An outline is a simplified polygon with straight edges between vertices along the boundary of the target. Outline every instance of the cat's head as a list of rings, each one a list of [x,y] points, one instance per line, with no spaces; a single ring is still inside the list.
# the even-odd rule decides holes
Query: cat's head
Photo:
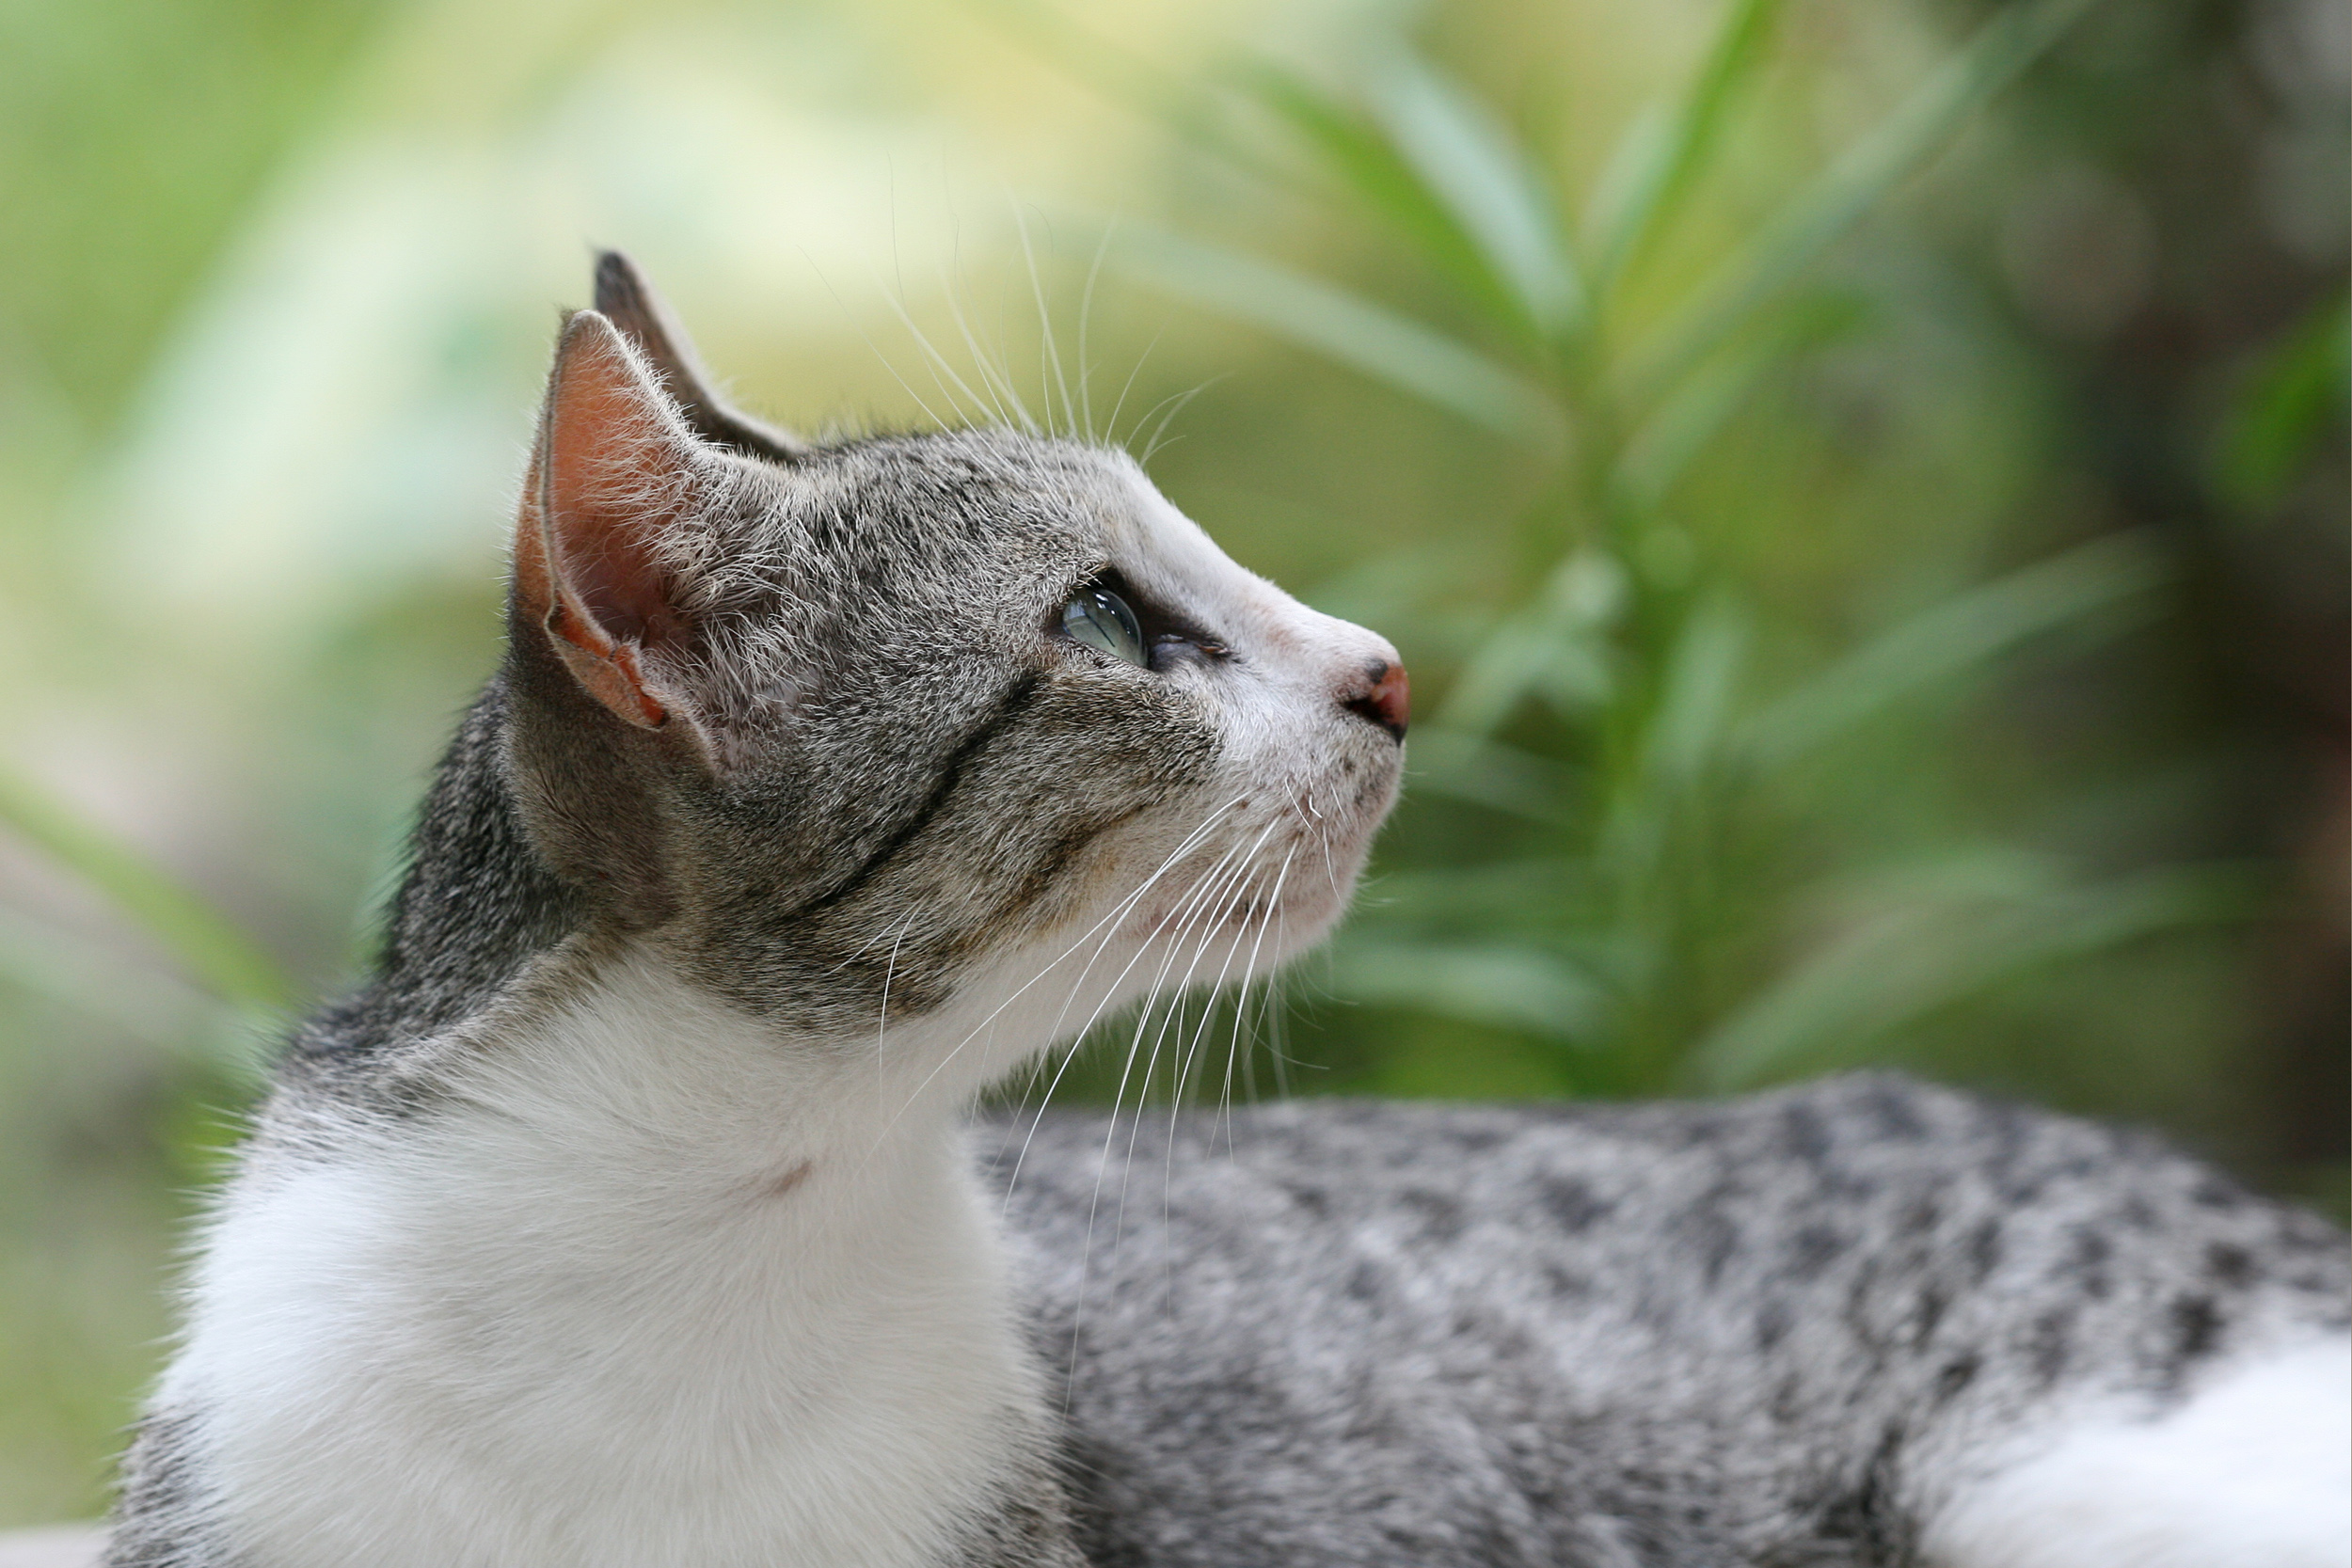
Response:
[[[1375,634],[1314,611],[1231,561],[1117,450],[990,429],[808,444],[747,420],[713,396],[682,337],[626,260],[609,255],[599,267],[597,307],[565,322],[520,507],[510,619],[508,767],[532,843],[612,932],[653,946],[703,985],[803,1033],[870,1041],[877,1021],[1011,1006],[1074,1030],[1098,1006],[1144,990],[1260,974],[1323,934],[1341,912],[1399,779],[1406,695],[1395,649]]]

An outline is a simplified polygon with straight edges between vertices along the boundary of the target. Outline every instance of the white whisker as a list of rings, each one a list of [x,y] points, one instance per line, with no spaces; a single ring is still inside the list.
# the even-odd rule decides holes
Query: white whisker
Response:
[[[1187,391],[1164,401],[1164,405],[1172,404],[1161,418],[1151,440],[1138,459],[1138,463],[1148,467],[1152,457],[1160,447],[1169,423],[1194,399],[1223,377],[1219,376],[1203,382]]]
[[[1168,921],[1174,918],[1183,908],[1181,904],[1169,911],[1138,946],[1137,951],[1107,988],[1102,1000],[1097,1003],[1085,1024],[1071,1037],[1075,1041],[1082,1041],[1115,996],[1119,986],[1150,948]],[[1025,1138],[1022,1156],[1016,1161],[1014,1169],[1007,1182],[1007,1203],[1017,1181],[1022,1164],[1025,1161],[1027,1149],[1051,1101],[1052,1097],[1077,1053],[1077,1048],[1074,1042],[1073,1048],[1065,1053],[1031,1121],[1028,1136]],[[1122,914],[1149,886],[1176,863],[1191,843],[1204,832],[1225,812],[1241,803],[1241,799],[1237,798],[1222,807],[1175,851],[1147,883],[1127,900],[1123,901],[1120,910],[1114,914]],[[1090,957],[1088,965],[1074,983],[1070,997],[1057,1020],[1053,1032],[1054,1037],[1061,1037],[1062,1023],[1066,1022],[1070,1005],[1074,1002],[1078,990],[1083,985],[1086,974],[1090,971],[1093,960]],[[1098,943],[1095,958],[1099,957],[1108,939],[1107,934],[1102,943]],[[1216,865],[1220,866],[1226,862],[1222,856]]]
[[[1136,380],[1165,331],[1164,327],[1154,333],[1129,373],[1104,426],[1105,438],[1111,445],[1120,445],[1117,430],[1119,417]]]
[[[1184,997],[1188,993],[1200,961],[1205,958],[1217,931],[1222,928],[1235,905],[1248,895],[1255,867],[1247,856],[1228,882],[1232,892],[1222,895],[1215,910],[1207,912],[1204,933],[1174,990],[1175,1005],[1164,1018],[1152,1044],[1138,1092],[1138,1110],[1130,1132],[1127,1164],[1131,1175],[1135,1145],[1143,1122],[1142,1107],[1171,1025],[1181,1025]],[[1123,1175],[1114,1236],[1122,1235],[1127,1185]],[[1239,939],[1230,945],[1215,985],[1221,986]],[[1278,824],[1270,824],[1258,841],[1260,845]],[[1179,1077],[1177,1098],[1181,1100],[1181,1081]],[[1251,845],[1252,856],[1258,845]]]
[[[1090,365],[1088,350],[1090,312],[1097,280],[1116,227],[1115,217],[1105,228],[1088,273],[1081,298],[1077,334],[1078,383],[1083,436],[1090,443],[1097,438],[1091,412],[1090,388]]]
[[[875,1083],[877,1106],[881,1104],[884,1090],[885,1042],[889,1019],[888,1007],[897,958],[905,936],[917,917],[919,911],[910,911],[891,946],[881,993],[875,1058],[876,1075]]]
[[[1008,374],[977,339],[965,313],[961,291],[954,278],[960,275],[960,231],[957,242],[957,272],[952,276],[943,268],[943,284],[951,315],[984,385],[990,388],[990,402],[1000,424],[1014,425],[1033,436],[1040,433],[1038,424],[1025,406]]]
[[[952,428],[953,421],[942,420],[931,406],[904,376],[896,365],[858,323],[831,283],[827,280],[826,288],[841,309],[844,317],[851,321],[858,335],[890,375],[909,396],[931,424],[943,430]],[[901,307],[900,317],[906,319]]]
[[[893,309],[929,365],[935,385],[958,415],[958,423],[985,423],[988,403],[969,386],[917,324],[900,296],[885,292]],[[959,400],[959,392],[975,405],[969,413]],[[922,404],[920,396],[908,389]]]
[[[1219,892],[1203,893],[1212,885],[1207,879],[1187,895],[1185,919],[1168,943],[1168,957],[1163,962],[1145,999],[1136,1034],[1131,1038],[1114,1099],[1093,1193],[1089,1201],[1086,1230],[1081,1251],[1078,1291],[1073,1311],[1073,1324],[1082,1325],[1087,1283],[1089,1277],[1093,1238],[1111,1149],[1115,1146],[1120,1110],[1152,1006],[1187,933],[1209,897],[1222,896]],[[1238,858],[1230,853],[1220,864],[1230,863],[1235,867],[1216,885],[1228,885],[1233,877],[1247,875],[1248,857],[1254,854],[1279,821],[1268,825]],[[1074,1379],[1076,1339],[1073,1332],[1073,1362],[1069,1376]]]
[[[951,1048],[907,1099],[877,1135],[876,1147],[928,1087],[983,1029],[992,1026],[1007,1008],[1041,981],[1097,931],[1104,931],[1102,942],[1098,942],[1096,958],[1109,940],[1110,928],[1204,835],[1225,813],[1241,802],[1238,797],[1210,814],[1144,881],[1059,954],[1007,997]],[[1073,999],[1095,961],[1091,957],[1073,985]],[[1066,1019],[1068,1006],[1066,1003],[1061,1019]],[[1054,1031],[1058,1037],[1059,1019]]]
[[[1075,410],[1054,333],[1051,313],[1045,298],[1025,216],[1016,203],[1014,213],[1021,247],[1038,313],[1041,335],[1041,381],[1049,434],[1052,430],[1054,393],[1058,388],[1065,424],[1075,434]],[[1050,370],[1052,380],[1046,381],[1044,372]]]

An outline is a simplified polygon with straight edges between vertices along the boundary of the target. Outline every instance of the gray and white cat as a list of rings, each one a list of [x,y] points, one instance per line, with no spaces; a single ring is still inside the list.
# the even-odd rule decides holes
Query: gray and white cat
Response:
[[[519,514],[506,662],[466,719],[426,802],[375,974],[296,1030],[193,1272],[184,1338],[132,1447],[107,1560],[119,1568],[874,1568],[1941,1564],[1947,1568],[2343,1568],[2352,1503],[2345,1238],[2139,1138],[1888,1079],[1851,1079],[1733,1103],[1510,1111],[1317,1102],[1119,1128],[1084,1115],[967,1140],[975,1098],[1123,999],[1265,972],[1332,925],[1398,784],[1406,706],[1395,650],[1237,568],[1120,452],[990,429],[808,444],[727,409],[629,263],[612,255],[562,336]],[[1130,1139],[1150,1196],[1118,1201]]]

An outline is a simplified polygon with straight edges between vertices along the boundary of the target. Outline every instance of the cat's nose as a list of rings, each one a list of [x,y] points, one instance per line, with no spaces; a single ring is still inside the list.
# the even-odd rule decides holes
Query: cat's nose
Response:
[[[1409,721],[1409,681],[1403,664],[1392,659],[1374,657],[1360,666],[1357,678],[1343,687],[1339,705],[1383,729],[1401,743],[1405,737]]]

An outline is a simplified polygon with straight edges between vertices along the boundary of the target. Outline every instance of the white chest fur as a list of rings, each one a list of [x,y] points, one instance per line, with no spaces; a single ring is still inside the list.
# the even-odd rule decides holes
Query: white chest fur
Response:
[[[990,1498],[1038,1403],[1011,1326],[995,1235],[963,1166],[946,1095],[915,1104],[885,1067],[792,1048],[644,966],[633,966],[580,1008],[482,1053],[459,1101],[319,1157],[258,1160],[230,1191],[193,1291],[189,1338],[161,1402],[203,1412],[204,1473],[233,1504],[228,1524],[257,1562],[406,1565],[882,1565],[933,1561],[960,1518]]]

